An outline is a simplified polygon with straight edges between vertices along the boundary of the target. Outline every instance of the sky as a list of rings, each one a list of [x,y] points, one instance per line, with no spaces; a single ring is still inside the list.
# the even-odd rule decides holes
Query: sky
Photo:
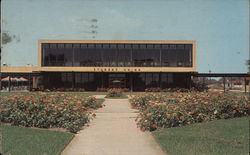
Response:
[[[2,0],[2,7],[1,11],[2,17],[2,26],[3,32],[11,38],[11,41],[2,44],[2,62],[12,66],[24,66],[27,64],[31,64],[35,66],[38,64],[38,40],[195,40],[197,44],[196,48],[197,52],[196,63],[197,61],[197,71],[201,73],[206,73],[210,71],[213,73],[243,73],[247,72],[246,60],[249,59],[249,0],[125,0],[32,0]]]

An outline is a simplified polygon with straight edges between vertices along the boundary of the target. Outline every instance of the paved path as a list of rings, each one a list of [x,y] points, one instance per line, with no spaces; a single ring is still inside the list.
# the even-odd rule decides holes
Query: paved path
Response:
[[[152,136],[149,132],[142,132],[136,127],[135,118],[137,114],[135,110],[131,109],[129,104],[128,99],[106,99],[104,103],[106,106],[96,111],[96,118],[90,122],[90,126],[80,131],[66,148],[61,155],[164,155],[164,153],[159,146],[155,141]]]

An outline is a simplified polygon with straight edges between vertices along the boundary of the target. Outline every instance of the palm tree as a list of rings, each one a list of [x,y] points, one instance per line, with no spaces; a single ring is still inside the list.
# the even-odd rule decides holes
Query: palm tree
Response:
[[[246,65],[248,66],[248,74],[250,74],[250,59],[246,61]]]

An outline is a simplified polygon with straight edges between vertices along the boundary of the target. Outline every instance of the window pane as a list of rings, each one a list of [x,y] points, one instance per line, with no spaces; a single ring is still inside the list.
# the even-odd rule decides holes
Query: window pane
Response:
[[[103,61],[103,66],[108,67],[116,67],[117,65],[117,54],[116,49],[103,49],[103,59],[102,63]]]
[[[131,58],[131,50],[125,49],[121,49],[117,51],[117,66],[120,67],[125,67],[130,66],[132,65]]]

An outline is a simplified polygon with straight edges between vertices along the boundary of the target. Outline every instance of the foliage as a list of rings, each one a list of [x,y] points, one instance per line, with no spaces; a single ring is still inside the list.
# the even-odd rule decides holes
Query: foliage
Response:
[[[47,93],[34,93],[29,95],[17,94],[10,97],[6,96],[0,97],[0,122],[10,123],[13,125],[17,125],[29,127],[33,127],[46,128],[55,127],[64,128],[71,132],[75,133],[80,130],[83,125],[88,122],[93,109],[101,108],[101,103],[93,97],[88,97],[74,96],[70,94],[60,93],[51,94]]]
[[[145,92],[160,92],[161,90],[161,88],[157,87],[155,88],[147,88],[146,87]]]
[[[201,91],[205,91],[206,89],[205,90],[205,85],[203,86],[201,82],[200,84],[198,84],[194,85],[194,87],[190,89],[184,88],[166,88],[162,89],[159,87],[146,88],[145,91],[146,92],[188,92]]]
[[[137,124],[143,130],[148,130],[152,131],[158,128],[166,128],[186,125],[201,122],[214,120],[219,119],[225,119],[237,117],[246,116],[250,114],[248,100],[246,96],[239,96],[230,94],[214,93],[180,93],[158,94],[153,93],[151,94],[144,94],[136,96],[130,100],[132,106],[139,109],[140,113],[137,119]]]
[[[85,89],[83,88],[54,88],[52,89],[47,89],[44,91],[49,92],[85,92]]]
[[[107,93],[106,97],[121,97],[123,94],[123,90],[118,88],[113,88],[108,90],[108,95]]]
[[[209,89],[206,83],[202,82],[201,81],[197,79],[193,79],[192,81],[192,85],[194,90],[201,91],[202,92],[203,91],[207,91]]]
[[[97,88],[98,89],[95,91],[99,92],[108,92],[110,90],[116,89],[120,89],[124,92],[129,92],[129,89],[127,88]]]

